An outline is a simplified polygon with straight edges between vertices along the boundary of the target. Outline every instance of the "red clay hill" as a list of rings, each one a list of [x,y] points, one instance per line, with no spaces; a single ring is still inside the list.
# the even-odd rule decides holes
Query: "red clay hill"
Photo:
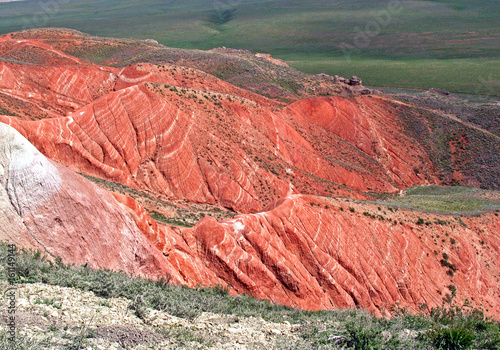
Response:
[[[127,65],[149,49],[168,50],[154,43],[97,38],[67,30],[36,30],[0,36],[0,123],[6,136],[1,141],[4,153],[1,176],[5,199],[2,203],[3,236],[27,248],[40,248],[69,262],[86,263],[99,268],[111,268],[156,278],[170,276],[172,283],[192,286],[222,284],[234,291],[301,308],[364,307],[383,313],[396,302],[417,311],[419,304],[440,305],[451,284],[457,286],[459,302],[467,299],[491,315],[500,316],[498,256],[500,247],[500,219],[492,213],[462,220],[426,214],[429,220],[447,225],[417,225],[418,213],[404,211],[376,216],[377,206],[361,201],[417,185],[458,183],[498,190],[500,169],[498,136],[445,115],[388,98],[361,87],[357,90],[335,79],[325,80],[324,76],[300,78],[301,92],[289,102],[261,94],[270,84],[253,89],[238,87],[192,66],[192,61],[155,58]],[[191,228],[172,227],[152,219],[147,211],[168,214],[167,206],[186,207],[196,205],[240,215],[217,222],[208,216]],[[10,169],[21,160],[9,155],[13,149],[30,147],[29,142],[45,156],[30,150],[53,180],[24,181],[39,176],[28,167],[18,174]],[[115,187],[128,188],[138,200],[100,188],[75,173],[83,174]],[[108,45],[107,66],[96,64],[81,52],[94,53],[96,43]],[[261,69],[290,76],[299,76],[295,70],[266,58]],[[217,50],[200,55],[201,67],[209,67],[221,52]],[[39,203],[25,211],[11,199]],[[101,254],[112,241],[116,243],[111,254]],[[442,264],[442,253],[446,253],[450,263]],[[237,59],[250,54],[237,51]],[[468,157],[482,151],[483,158]],[[263,58],[255,56],[256,66]],[[333,93],[323,97],[325,89]],[[20,190],[24,197],[15,197]]]

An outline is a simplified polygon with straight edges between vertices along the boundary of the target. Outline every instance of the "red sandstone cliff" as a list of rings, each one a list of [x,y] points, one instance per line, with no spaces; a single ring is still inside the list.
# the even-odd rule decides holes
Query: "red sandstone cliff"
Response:
[[[135,200],[110,193],[64,167],[46,158],[15,130],[0,122],[0,200],[2,212],[0,216],[0,239],[10,241],[25,249],[39,250],[51,257],[61,257],[64,262],[78,264],[88,263],[91,267],[104,269],[121,270],[131,274],[152,278],[170,278],[173,283],[195,286],[199,284],[218,284],[223,283],[197,257],[192,254],[180,236],[168,228],[158,226]]]
[[[347,200],[334,200],[311,196],[292,195],[283,200],[269,212],[240,216],[218,223],[208,217],[193,228],[184,231],[183,236],[190,247],[223,279],[239,292],[250,292],[256,296],[299,307],[313,309],[361,307],[386,312],[395,302],[417,311],[420,303],[439,307],[451,284],[459,290],[458,303],[469,299],[473,305],[482,307],[495,316],[500,310],[500,275],[496,265],[500,251],[500,218],[491,214],[465,220],[466,228],[453,219],[447,224],[422,227],[416,224],[419,213],[409,212],[384,213],[384,219],[367,217],[361,212],[380,213],[376,206]],[[444,253],[448,254],[450,263],[455,264],[457,268],[453,275],[440,263]],[[451,218],[427,215],[429,221]],[[354,214],[348,207],[355,208]]]
[[[381,101],[368,98],[347,100],[338,96],[294,104],[284,110],[264,106],[237,96],[147,83],[122,89],[99,98],[65,117],[45,119],[32,122],[13,117],[0,117],[0,121],[14,126],[47,156],[61,162],[74,170],[161,193],[171,198],[211,204],[217,203],[240,212],[256,212],[295,189],[305,193],[362,195],[352,191],[390,192],[405,187],[433,182],[432,165],[421,148],[409,146],[412,142],[391,119],[391,108]],[[319,117],[310,110],[311,102],[331,106]],[[339,120],[345,127],[336,127],[331,120]]]
[[[286,105],[241,89],[198,70],[168,65],[138,64],[121,68],[99,66],[85,63],[35,38],[17,38],[8,35],[0,37],[0,111],[0,121],[13,127],[54,163],[44,157],[11,128],[1,123],[1,236],[27,248],[42,249],[67,261],[154,277],[170,276],[173,283],[196,285],[229,284],[232,290],[307,309],[360,306],[383,312],[396,302],[416,310],[421,302],[431,306],[440,305],[449,285],[457,286],[459,302],[467,299],[492,315],[500,315],[498,266],[500,221],[493,213],[467,219],[464,227],[451,218],[428,215],[429,220],[449,221],[449,225],[416,226],[417,216],[413,211],[384,214],[384,221],[359,214],[379,210],[369,204],[320,196],[370,197],[372,192],[390,192],[416,185],[438,183],[439,165],[429,147],[416,139],[404,123],[398,105],[382,98],[363,96],[310,98]],[[139,203],[124,195],[106,192],[70,170],[121,183],[162,198],[221,206],[245,214],[219,222],[207,217],[190,229],[173,229],[156,223]],[[453,277],[440,261],[444,252],[456,267]],[[19,147],[24,157],[12,156]],[[431,127],[418,119],[427,133]],[[29,162],[20,161],[30,154]]]

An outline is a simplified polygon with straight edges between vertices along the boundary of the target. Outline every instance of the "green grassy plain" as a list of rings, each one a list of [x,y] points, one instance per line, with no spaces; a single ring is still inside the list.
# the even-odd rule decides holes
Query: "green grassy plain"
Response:
[[[439,88],[459,93],[483,94],[500,96],[500,59],[469,58],[459,59],[412,59],[408,60],[374,59],[359,59],[348,61],[341,58],[336,59],[320,57],[307,59],[304,57],[291,55],[282,57],[293,67],[307,73],[315,73],[319,71],[332,75],[337,74],[341,76],[348,77],[355,75],[362,77],[365,85],[380,87],[392,87],[426,89],[433,88]]]
[[[482,190],[474,188],[458,186],[451,186],[447,187],[439,186],[422,186],[407,189],[405,195],[400,197],[396,197],[388,201],[378,202],[386,205],[407,208],[427,212],[433,212],[447,214],[461,214],[472,215],[495,210],[500,213],[500,192]]]
[[[162,44],[173,47],[207,49],[222,46],[267,52],[290,62],[295,67],[306,72],[361,76],[366,85],[421,88],[442,88],[452,91],[496,95],[500,95],[500,28],[497,21],[500,16],[500,2],[487,0],[370,1],[366,0],[343,1],[337,0],[234,0],[230,1],[210,0],[126,0],[122,1],[112,0],[97,1],[79,0],[59,5],[57,1],[28,0],[0,4],[0,34],[32,27],[67,27],[95,35],[115,37],[153,38]]]

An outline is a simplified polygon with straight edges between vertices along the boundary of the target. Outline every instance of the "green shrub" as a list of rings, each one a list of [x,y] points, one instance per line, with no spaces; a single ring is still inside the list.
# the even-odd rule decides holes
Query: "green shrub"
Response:
[[[441,261],[440,262],[443,267],[447,267],[448,268],[454,272],[456,272],[457,268],[455,264],[450,263],[449,261],[445,259],[441,259]]]
[[[435,348],[441,350],[456,350],[469,349],[473,343],[474,335],[470,331],[459,326],[453,326],[455,327],[447,328],[442,327],[434,329],[427,332],[427,336]]]
[[[382,330],[374,327],[369,327],[359,323],[359,322],[352,321],[345,324],[346,331],[346,345],[350,348],[358,350],[368,350],[385,349],[382,343],[381,334]]]

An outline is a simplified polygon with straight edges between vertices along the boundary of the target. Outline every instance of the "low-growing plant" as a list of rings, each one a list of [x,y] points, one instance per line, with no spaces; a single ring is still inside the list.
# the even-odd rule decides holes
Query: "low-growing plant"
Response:
[[[443,267],[446,267],[450,269],[451,271],[456,272],[457,268],[455,264],[450,263],[449,261],[445,259],[441,259],[441,261],[440,262]]]
[[[128,308],[134,311],[134,315],[140,319],[144,321],[146,320],[147,312],[147,306],[143,299],[141,295],[137,295],[133,302],[129,304]]]
[[[371,350],[384,349],[383,344],[381,338],[381,334],[382,330],[378,328],[372,327],[368,327],[353,321],[351,321],[346,323],[345,327],[346,331],[346,345],[350,348],[357,350]]]
[[[261,317],[266,320],[280,323],[286,321],[298,325],[296,333],[301,339],[296,341],[297,349],[429,349],[498,349],[500,345],[500,327],[498,322],[485,317],[481,311],[471,308],[467,302],[459,307],[454,304],[454,297],[458,291],[453,285],[447,286],[450,291],[441,307],[429,309],[426,305],[421,305],[421,312],[416,315],[409,312],[404,308],[397,306],[391,309],[392,317],[388,319],[378,318],[363,310],[328,310],[312,312],[295,309],[245,295],[231,296],[228,292],[228,286],[217,286],[213,288],[188,288],[168,284],[168,275],[164,280],[154,281],[131,277],[123,273],[92,269],[87,266],[69,266],[60,262],[52,263],[33,253],[20,250],[16,260],[24,274],[15,281],[19,283],[34,283],[38,282],[89,291],[102,298],[119,297],[130,300],[130,307],[139,318],[146,320],[149,308],[167,312],[171,315],[184,318],[194,318],[205,312],[232,315],[239,317]],[[202,333],[195,330],[173,329],[165,330],[172,338],[182,342],[196,342],[204,345],[208,344]],[[78,334],[71,339],[71,348],[75,349],[84,346],[92,331],[87,327],[83,327]],[[27,346],[11,349],[32,348],[44,348],[45,345],[26,339]],[[0,332],[0,349],[10,349],[5,341],[5,333]],[[52,299],[40,299],[39,303],[53,306],[58,303]],[[412,330],[413,335],[405,338],[398,336],[406,330]],[[6,256],[7,247],[0,244],[0,256]],[[0,274],[0,280],[8,280],[4,269]],[[108,306],[105,301],[99,305]]]
[[[11,341],[8,336],[6,332],[2,330],[0,333],[0,350],[15,350],[38,349],[43,349],[46,345],[50,344],[50,335],[43,338],[38,337],[34,337],[22,334],[17,333],[16,336],[15,341]]]
[[[427,337],[435,348],[442,350],[456,350],[469,349],[473,342],[474,338],[473,334],[468,330],[458,326],[454,326],[450,328],[438,327],[426,333]]]

